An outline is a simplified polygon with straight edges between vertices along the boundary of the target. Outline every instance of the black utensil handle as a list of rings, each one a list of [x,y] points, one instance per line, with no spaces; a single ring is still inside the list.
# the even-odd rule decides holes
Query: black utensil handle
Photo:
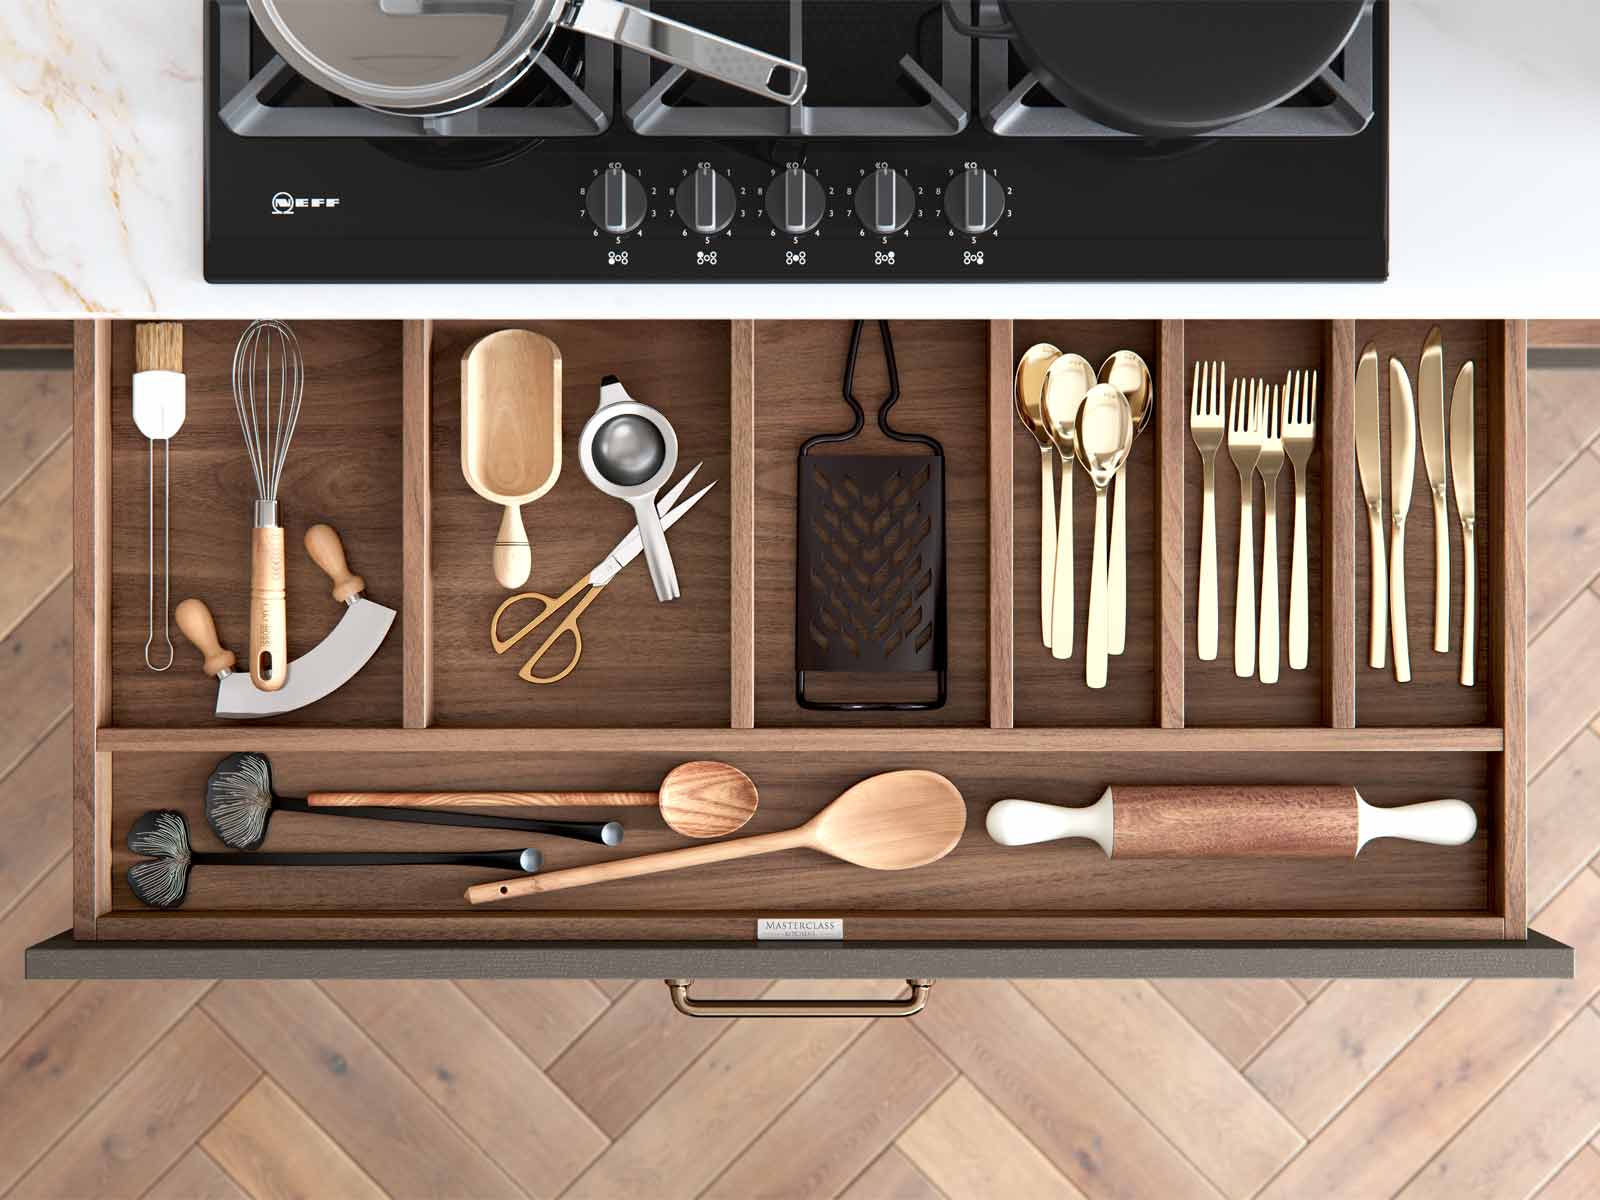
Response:
[[[281,810],[334,816],[462,827],[505,829],[544,834],[607,845],[617,845],[621,839],[621,828],[618,822],[565,821],[507,817],[473,813],[381,806],[312,807],[303,799],[276,798],[273,806]]]
[[[280,852],[196,853],[190,858],[193,866],[289,866],[312,867],[379,866],[407,865],[470,866],[522,872],[523,849],[456,853],[388,851],[350,852]]]

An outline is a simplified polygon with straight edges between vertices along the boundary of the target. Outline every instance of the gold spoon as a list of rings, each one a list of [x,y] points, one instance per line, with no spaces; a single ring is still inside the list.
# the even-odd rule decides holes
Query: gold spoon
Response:
[[[1110,539],[1109,584],[1109,654],[1120,655],[1125,651],[1127,618],[1126,585],[1126,526],[1127,494],[1126,461],[1117,473],[1115,500]],[[1102,364],[1098,377],[1100,383],[1114,385],[1127,397],[1130,406],[1135,436],[1143,432],[1150,422],[1155,407],[1155,394],[1150,370],[1141,356],[1131,350],[1119,350]]]
[[[1069,353],[1058,357],[1047,372],[1044,391],[1045,424],[1051,440],[1062,459],[1062,488],[1055,554],[1052,617],[1052,655],[1058,659],[1070,658],[1073,650],[1075,618],[1073,471],[1076,415],[1084,397],[1096,383],[1093,366],[1080,355]]]
[[[1075,441],[1077,457],[1096,488],[1095,534],[1086,653],[1086,681],[1089,688],[1104,688],[1107,680],[1109,633],[1107,559],[1107,488],[1124,464],[1133,444],[1134,428],[1131,407],[1125,394],[1112,384],[1096,384],[1085,397],[1076,416]]]
[[[1043,644],[1049,649],[1052,644],[1053,567],[1057,537],[1052,458],[1052,443],[1049,437],[1043,412],[1043,394],[1046,375],[1051,365],[1063,352],[1049,343],[1039,343],[1029,348],[1018,363],[1015,376],[1014,403],[1021,423],[1038,444],[1041,454],[1041,624]]]

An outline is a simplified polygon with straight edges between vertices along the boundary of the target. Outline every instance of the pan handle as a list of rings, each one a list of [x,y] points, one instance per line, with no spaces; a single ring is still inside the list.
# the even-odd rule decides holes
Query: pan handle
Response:
[[[798,103],[806,90],[807,72],[804,66],[615,0],[568,0],[561,24],[582,33],[595,36],[752,93],[791,106]],[[780,85],[774,85],[774,78],[781,75]]]
[[[1015,34],[1015,26],[1009,21],[1003,21],[990,25],[986,25],[969,21],[960,15],[959,6],[966,0],[944,0],[946,18],[955,30],[962,35],[971,38],[984,38],[1007,39]]]
[[[772,1018],[790,1017],[805,1018],[828,1017],[873,1018],[914,1016],[925,1009],[933,983],[932,979],[907,979],[909,995],[889,1000],[867,1000],[695,999],[689,994],[693,979],[666,979],[666,984],[674,1007],[685,1016],[708,1018],[727,1018],[731,1017]]]

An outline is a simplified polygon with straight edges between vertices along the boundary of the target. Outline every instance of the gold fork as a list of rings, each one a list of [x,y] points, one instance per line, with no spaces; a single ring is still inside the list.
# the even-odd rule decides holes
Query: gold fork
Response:
[[[1246,384],[1236,378],[1233,383],[1228,426],[1228,450],[1240,477],[1241,490],[1240,503],[1241,513],[1236,595],[1234,647],[1235,673],[1239,678],[1250,678],[1255,672],[1255,646],[1256,636],[1253,528],[1253,484],[1255,469],[1262,447],[1261,385],[1259,379]]]
[[[1192,437],[1202,461],[1203,485],[1201,551],[1197,616],[1197,644],[1199,659],[1207,661],[1215,660],[1218,652],[1218,596],[1215,497],[1215,456],[1223,441],[1226,367],[1224,362],[1195,363],[1192,391],[1190,422]]]
[[[1317,371],[1292,371],[1286,379],[1283,445],[1294,472],[1294,516],[1289,625],[1289,665],[1291,669],[1304,670],[1308,662],[1307,499],[1306,467],[1315,442],[1316,425]]]
[[[1263,482],[1264,520],[1261,602],[1258,657],[1259,679],[1263,684],[1275,684],[1279,678],[1280,631],[1277,535],[1277,487],[1285,456],[1282,432],[1282,398],[1278,386],[1262,383],[1263,441],[1257,467]]]

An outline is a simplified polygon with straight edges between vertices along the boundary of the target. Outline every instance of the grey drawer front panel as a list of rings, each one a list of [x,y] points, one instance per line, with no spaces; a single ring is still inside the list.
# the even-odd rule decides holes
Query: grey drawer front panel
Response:
[[[1526,941],[1265,942],[839,943],[818,944],[566,942],[542,943],[443,942],[76,942],[66,932],[28,949],[26,959],[27,978],[913,978],[1141,978],[1145,977],[1424,978],[1437,977],[1572,978],[1575,960],[1572,948],[1531,930]]]

